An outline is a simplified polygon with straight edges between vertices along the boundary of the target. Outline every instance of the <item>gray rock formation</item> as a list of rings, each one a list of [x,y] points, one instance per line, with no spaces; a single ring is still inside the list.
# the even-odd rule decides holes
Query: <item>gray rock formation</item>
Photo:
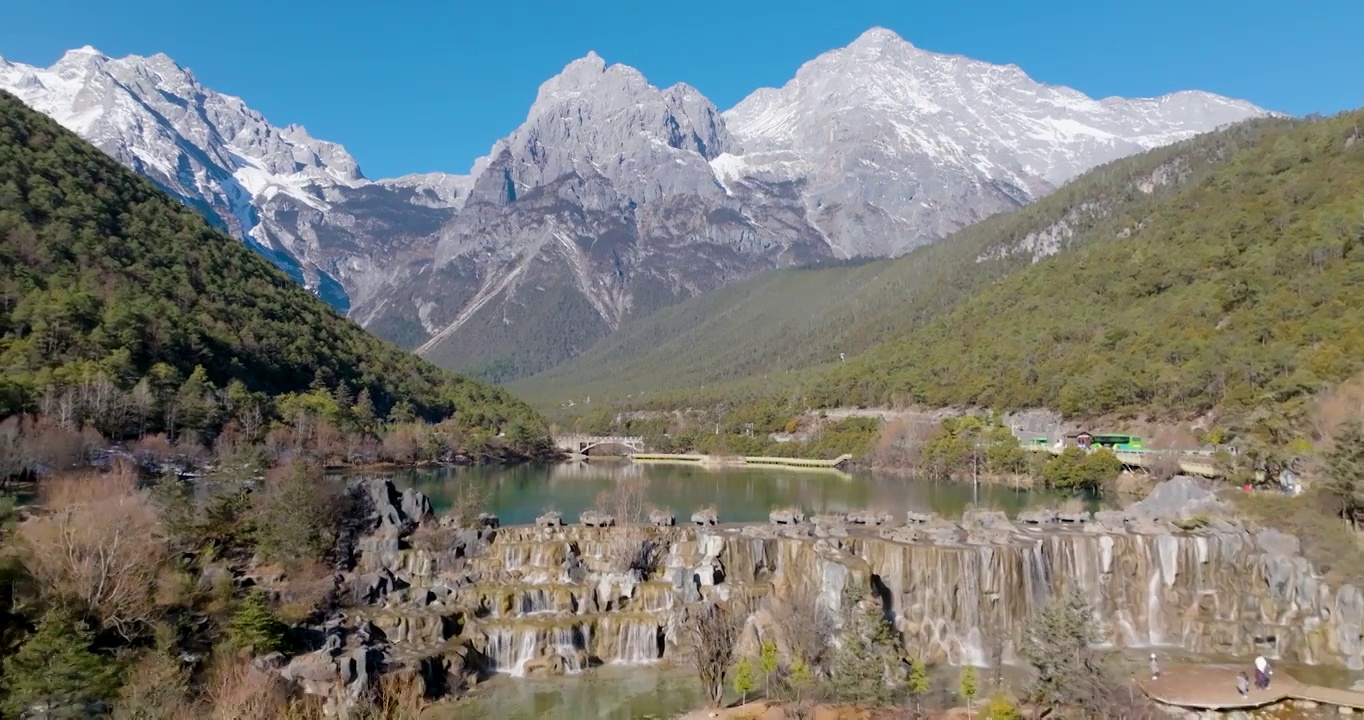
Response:
[[[1155,520],[1184,520],[1200,516],[1219,516],[1227,513],[1229,508],[1194,477],[1176,476],[1157,485],[1147,497],[1127,509],[1128,515]]]
[[[275,127],[241,100],[202,86],[192,73],[163,54],[111,58],[90,47],[70,51],[48,69],[0,60],[0,85],[206,215],[210,221],[244,241],[340,310],[368,301],[371,293],[385,285],[389,266],[416,245],[432,238],[468,193],[469,178],[438,173],[371,182],[341,145],[313,138],[300,126]]]
[[[813,264],[838,258],[899,255],[991,214],[1027,203],[1094,165],[1264,113],[1250,104],[1195,91],[1142,100],[1091,99],[1071,89],[1037,84],[1020,70],[919,50],[879,27],[805,64],[785,87],[758,90],[725,114],[688,84],[656,89],[636,70],[587,54],[541,85],[524,123],[475,162],[468,176],[432,173],[371,182],[342,146],[313,138],[300,126],[274,127],[241,100],[212,91],[164,55],[111,59],[90,48],[72,51],[46,70],[0,60],[1,85],[201,211],[376,334],[413,348],[439,364],[505,380],[526,376],[579,354],[630,319],[771,268]]]
[[[757,603],[747,631],[783,641],[776,599],[812,592],[816,602],[836,612],[849,589],[886,598],[888,616],[907,645],[934,662],[985,664],[997,641],[1005,663],[1014,663],[1026,623],[1048,599],[1072,587],[1081,591],[1093,606],[1099,637],[1116,648],[1174,648],[1222,657],[1261,654],[1286,661],[1364,668],[1364,592],[1323,579],[1300,553],[1296,538],[1270,530],[1251,531],[1232,521],[1188,532],[1144,509],[1103,513],[1091,523],[1061,523],[1049,512],[1015,524],[993,512],[968,513],[960,523],[919,515],[910,524],[845,527],[843,515],[818,515],[812,525],[616,527],[609,517],[586,517],[580,527],[548,522],[534,526],[468,530],[450,549],[433,552],[404,542],[416,524],[403,507],[425,507],[424,498],[397,492],[387,480],[357,483],[357,526],[368,529],[350,579],[352,606],[318,629],[314,651],[270,666],[342,715],[383,671],[419,672],[432,686],[459,687],[474,670],[540,677],[573,672],[601,663],[641,664],[664,660],[679,649],[679,632],[689,608],[708,599],[751,597]],[[621,571],[619,548],[639,541],[641,534],[662,550],[652,570]],[[1199,498],[1184,482],[1175,479],[1152,506],[1177,495]],[[397,550],[375,539],[398,538]]]
[[[816,223],[840,256],[893,256],[941,237],[990,214],[1022,205],[1096,165],[1265,113],[1251,104],[1200,92],[1183,92],[1152,99],[1092,99],[1072,89],[1038,84],[1016,66],[1003,66],[917,49],[887,29],[873,27],[847,47],[822,54],[799,69],[794,79],[779,89],[761,88],[725,114],[725,121],[744,149],[742,157],[724,156],[715,162],[725,176],[801,181],[802,199]]]

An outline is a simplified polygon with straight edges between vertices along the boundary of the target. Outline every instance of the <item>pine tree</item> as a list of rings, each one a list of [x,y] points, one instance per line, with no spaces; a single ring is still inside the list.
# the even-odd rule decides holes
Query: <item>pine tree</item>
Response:
[[[771,676],[777,670],[778,664],[778,649],[776,643],[769,640],[762,643],[759,667],[764,676],[764,692],[767,697],[771,697]]]
[[[377,418],[376,410],[367,387],[362,387],[358,394],[354,405],[350,410],[355,423],[362,432],[372,432]]]
[[[416,418],[414,410],[411,403],[406,400],[402,400],[393,406],[389,413],[388,420],[393,423],[400,424],[413,422]]]
[[[893,691],[887,681],[890,668],[898,663],[900,649],[889,624],[883,616],[880,604],[876,602],[862,603],[860,593],[849,588],[841,599],[844,613],[840,644],[834,655],[832,672],[838,697],[844,701],[856,703],[882,704],[890,698]]]
[[[41,717],[60,718],[87,717],[91,706],[113,695],[118,686],[118,667],[90,650],[93,635],[81,622],[65,612],[54,612],[45,616],[39,623],[34,634],[27,639],[15,654],[4,662],[0,683],[4,690],[3,716],[18,717],[42,707]]]
[[[741,694],[741,702],[746,704],[747,694],[756,688],[756,682],[753,665],[749,659],[745,657],[739,660],[734,667],[734,673],[732,682],[734,690]]]
[[[977,673],[973,666],[968,665],[963,668],[960,676],[959,687],[960,695],[966,700],[969,718],[972,710],[972,702],[977,695],[979,690]]]
[[[258,654],[266,654],[282,649],[284,645],[283,629],[274,616],[263,593],[254,589],[242,602],[229,622],[228,637],[232,645],[240,649],[248,649]]]
[[[914,699],[916,712],[921,714],[921,704],[923,697],[930,691],[930,685],[924,661],[910,658],[909,663],[909,670],[907,682],[909,695]]]

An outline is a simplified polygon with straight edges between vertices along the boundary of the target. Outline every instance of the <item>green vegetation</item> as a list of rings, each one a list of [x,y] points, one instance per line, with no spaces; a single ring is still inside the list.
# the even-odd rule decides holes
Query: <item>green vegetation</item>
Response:
[[[983,711],[982,716],[985,720],[1022,720],[1023,716],[1016,702],[1006,694],[996,693],[989,701]]]
[[[1105,718],[1120,717],[1132,720],[1153,720],[1164,715],[1154,708],[1144,695],[1134,689],[1123,673],[1112,666],[1112,661],[1095,642],[1096,627],[1092,609],[1081,591],[1073,589],[1063,595],[1054,597],[1032,617],[1026,629],[1020,654],[1034,672],[1026,698],[1045,714],[1059,710],[1066,717]]]
[[[813,270],[779,270],[671,307],[627,324],[579,358],[509,387],[543,405],[624,400],[626,396],[673,407],[688,407],[703,397],[719,401],[747,394],[799,395],[803,369],[837,363],[844,352],[850,372],[855,356],[902,337],[937,318],[950,314],[958,305],[1007,276],[1031,268],[1033,257],[1027,247],[1043,236],[1054,237],[1063,249],[1110,242],[1148,218],[1161,214],[1178,194],[1200,183],[1244,149],[1280,136],[1297,125],[1292,121],[1267,118],[1099,167],[1030,206],[974,224],[938,244],[917,250],[901,258]],[[848,385],[832,384],[821,396],[836,391],[851,398],[859,387],[868,399],[893,399],[897,390],[866,366],[848,375]],[[688,392],[673,397],[659,394],[683,388]],[[990,342],[1007,342],[1012,335],[990,337]],[[865,387],[855,380],[865,376]]]
[[[47,712],[39,711],[39,716],[55,718],[83,718],[98,710],[101,702],[111,697],[119,686],[120,667],[90,650],[94,635],[80,620],[65,612],[53,611],[40,620],[35,631],[15,654],[5,659],[0,687],[3,691],[3,708],[7,717],[27,717],[35,707],[45,708]]]
[[[1227,462],[1234,479],[1274,481],[1285,471],[1306,472],[1314,449],[1310,403],[1322,390],[1364,372],[1364,226],[1357,203],[1364,186],[1364,111],[1323,120],[1253,122],[1100,168],[1023,211],[987,220],[934,247],[897,260],[824,270],[781,272],[657,313],[649,325],[631,326],[579,361],[514,385],[542,401],[566,401],[558,387],[601,400],[633,394],[622,406],[633,409],[757,407],[768,417],[783,418],[820,408],[859,406],[987,407],[999,411],[1045,406],[1072,417],[1112,415],[1181,420],[1211,413],[1217,424],[1207,441],[1230,441],[1242,451]],[[1064,458],[1051,462],[1049,482],[1062,487],[1092,487],[1112,473]],[[980,454],[959,442],[929,458],[943,458],[940,474],[974,470]],[[1035,262],[1031,250],[1048,227],[1062,249]],[[826,362],[846,350],[847,362]]]
[[[973,703],[979,692],[979,681],[977,673],[974,666],[967,665],[961,670],[959,681],[958,694],[965,700],[968,710],[968,717],[971,711]]]
[[[895,697],[898,689],[888,681],[899,667],[902,650],[885,616],[879,600],[871,601],[849,586],[842,595],[843,621],[839,647],[835,650],[832,660],[832,696],[845,702],[870,704],[874,706],[885,705]]]
[[[1364,550],[1359,536],[1352,526],[1340,520],[1335,512],[1338,507],[1334,498],[1320,488],[1295,497],[1273,492],[1236,493],[1232,495],[1238,513],[1253,520],[1263,526],[1273,528],[1299,538],[1303,554],[1319,572],[1334,582],[1364,582]]]
[[[1195,414],[1219,408],[1235,414],[1264,404],[1287,405],[1364,369],[1364,271],[1364,231],[1357,200],[1364,191],[1364,146],[1358,131],[1364,112],[1278,129],[1236,153],[1224,164],[1141,214],[1123,218],[1106,241],[1086,243],[983,288],[948,313],[812,382],[806,400],[815,406],[890,402],[897,397],[932,406],[967,404],[996,408],[1051,407],[1071,416],[1110,413]]]
[[[1026,469],[1028,459],[1017,438],[997,417],[964,416],[944,419],[937,431],[924,443],[918,465],[931,477],[937,479],[971,477],[973,473],[1001,475],[1021,472]]]
[[[1118,478],[1123,468],[1122,462],[1112,451],[1105,448],[1089,451],[1078,448],[1067,448],[1059,455],[1053,457],[1042,467],[1041,476],[1047,486],[1055,489],[1090,492],[1096,492],[1102,489],[1104,485]]]
[[[228,639],[233,647],[252,651],[262,655],[284,649],[284,637],[281,623],[275,618],[263,593],[256,590],[249,593],[241,602],[240,606],[231,618],[228,630]]]
[[[757,687],[753,663],[749,658],[745,657],[738,660],[732,671],[732,683],[734,690],[741,695],[741,703],[746,703],[748,694],[754,691]]]
[[[379,421],[450,421],[461,431],[491,436],[503,431],[525,453],[537,451],[546,433],[542,419],[504,391],[444,371],[372,337],[296,285],[266,261],[112,159],[7,93],[0,92],[0,417],[36,412],[65,427],[90,426],[109,437],[136,437],[160,431],[173,437],[188,429],[210,438],[226,427],[260,429],[272,420],[293,421],[301,415],[372,426]]]
[[[769,698],[772,694],[772,675],[777,671],[779,664],[778,648],[775,642],[768,640],[761,642],[759,669],[764,677],[764,692]]]
[[[26,718],[25,708],[46,704],[46,717],[106,716],[111,701],[117,705],[117,717],[317,717],[321,714],[284,714],[285,706],[299,699],[276,675],[252,666],[251,656],[294,650],[294,626],[318,622],[338,606],[337,565],[351,556],[357,516],[330,510],[355,501],[351,489],[324,480],[320,467],[300,465],[273,471],[261,489],[253,473],[223,468],[191,485],[172,476],[147,489],[135,472],[71,474],[45,479],[39,486],[42,511],[11,527],[0,522],[0,669],[0,715]],[[294,503],[292,514],[282,510],[285,503]],[[285,550],[281,544],[291,540],[298,545]]]
[[[906,684],[906,689],[909,695],[913,700],[916,713],[922,713],[922,703],[924,698],[929,692],[931,688],[927,674],[926,662],[911,658],[907,661],[909,666]]]
[[[1358,419],[1352,419],[1345,424],[1334,439],[1334,446],[1325,456],[1325,482],[1322,488],[1335,513],[1357,528],[1364,517],[1364,427]]]

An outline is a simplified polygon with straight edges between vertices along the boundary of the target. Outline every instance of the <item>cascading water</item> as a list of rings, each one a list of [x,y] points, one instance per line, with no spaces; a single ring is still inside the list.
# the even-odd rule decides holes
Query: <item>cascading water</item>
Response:
[[[517,676],[525,676],[527,664],[538,658],[555,655],[561,660],[566,671],[576,672],[586,668],[586,648],[591,646],[592,632],[590,624],[577,621],[549,624],[536,620],[532,621],[509,621],[485,626],[483,631],[487,641],[484,653],[491,662],[493,670]]]
[[[524,667],[526,663],[537,656],[537,634],[534,628],[499,627],[486,629],[487,644],[485,654],[491,662],[495,671],[519,676],[524,674]]]
[[[651,616],[605,616],[599,629],[598,656],[605,662],[631,665],[652,663],[662,658],[659,618]]]

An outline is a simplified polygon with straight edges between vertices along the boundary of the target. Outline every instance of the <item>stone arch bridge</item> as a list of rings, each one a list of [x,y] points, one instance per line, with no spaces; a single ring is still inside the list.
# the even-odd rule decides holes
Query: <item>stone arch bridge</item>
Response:
[[[645,448],[644,438],[639,436],[613,436],[579,435],[570,435],[556,436],[554,440],[556,447],[567,454],[582,456],[597,448],[609,448],[617,450],[620,454],[627,455],[644,452]]]

